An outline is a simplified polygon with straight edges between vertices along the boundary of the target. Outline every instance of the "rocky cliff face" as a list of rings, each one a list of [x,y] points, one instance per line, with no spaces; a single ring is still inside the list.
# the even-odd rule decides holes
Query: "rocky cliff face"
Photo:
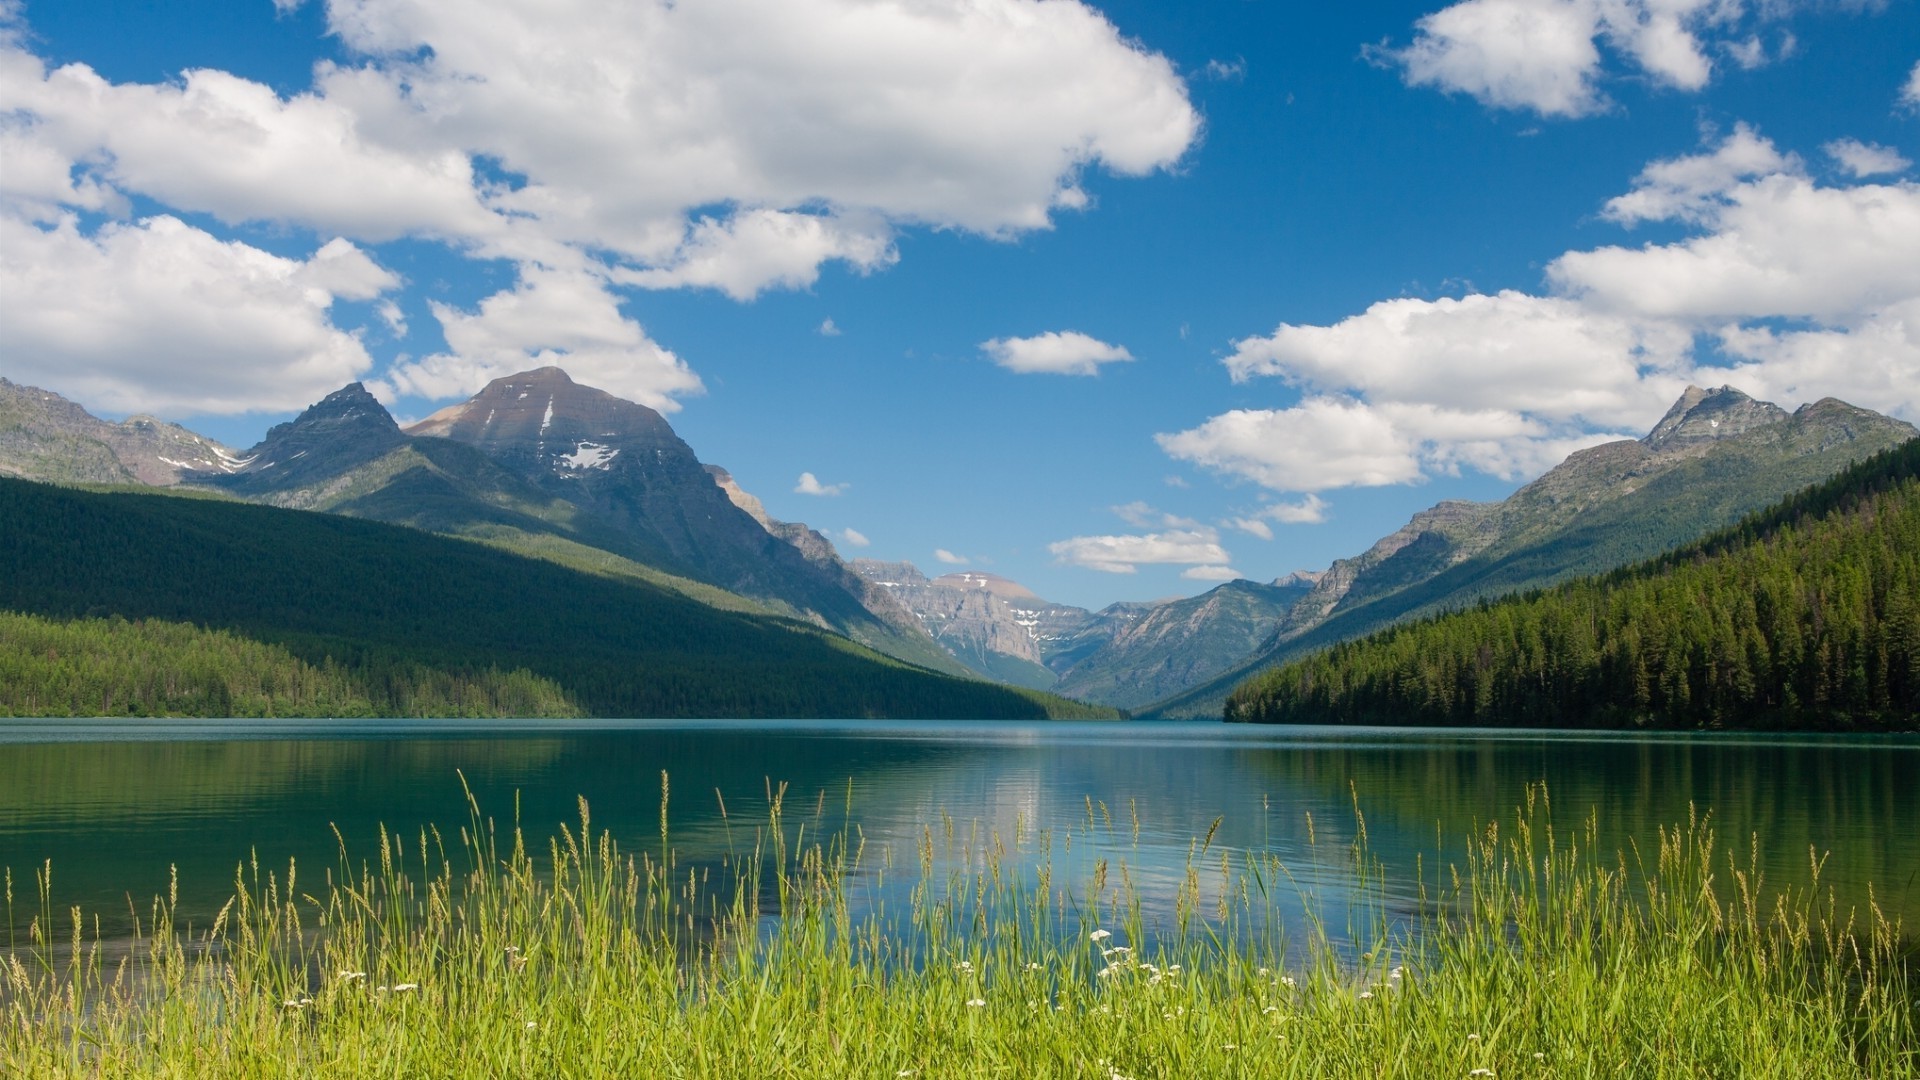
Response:
[[[911,612],[934,641],[975,672],[1021,685],[1047,689],[1056,679],[1046,663],[1053,643],[1085,623],[1090,614],[1084,609],[1047,602],[1012,580],[974,570],[929,578],[911,564],[858,559],[850,564],[855,572]]]
[[[759,499],[742,488],[727,470],[717,465],[706,465],[706,470],[730,501],[760,524],[769,534],[793,546],[808,561],[856,597],[868,611],[909,638],[927,637],[919,619],[886,589],[857,573],[841,559],[831,541],[805,524],[779,521],[770,516]]]
[[[355,469],[386,456],[408,441],[386,409],[357,381],[331,394],[290,421],[271,428],[261,442],[249,450],[232,474],[203,479],[208,485],[271,504],[305,509],[320,505],[339,492]]]
[[[174,485],[186,477],[229,473],[240,467],[243,459],[230,449],[177,425],[140,414],[118,423],[101,420],[60,395],[0,379],[0,474],[36,480],[72,483],[140,483],[158,486]]]
[[[917,622],[893,611],[874,612],[863,602],[864,584],[841,564],[824,537],[805,527],[772,522],[754,499],[706,468],[657,411],[574,382],[562,369],[549,367],[497,379],[468,401],[444,409],[407,429],[411,436],[448,439],[473,447],[546,492],[617,528],[649,548],[657,566],[776,606],[901,658],[950,670],[954,667],[919,631]]]

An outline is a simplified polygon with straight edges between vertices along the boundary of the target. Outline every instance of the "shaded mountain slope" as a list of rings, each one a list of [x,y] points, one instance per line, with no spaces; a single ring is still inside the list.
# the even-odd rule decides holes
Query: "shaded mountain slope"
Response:
[[[564,694],[571,710],[600,716],[1030,717],[1087,711],[1001,687],[951,678],[891,660],[801,622],[717,609],[642,581],[590,574],[449,538],[348,517],[158,494],[84,492],[15,480],[0,480],[0,561],[14,571],[0,579],[0,608],[58,621],[106,617],[188,624],[275,646],[315,669],[342,669],[403,684],[424,672],[456,681],[521,671]]]
[[[1623,726],[1910,730],[1920,727],[1920,441],[1883,453],[1726,531],[1634,568],[1392,628],[1264,672],[1236,689],[1225,704],[1229,721],[1554,727]]]
[[[1280,585],[1238,580],[1225,583],[1199,596],[1152,605],[1116,627],[1104,644],[1066,668],[1053,690],[1066,696],[1128,708],[1144,707],[1227,671],[1269,639],[1310,586],[1303,582]]]
[[[1913,426],[1829,398],[1789,413],[1728,388],[1705,392],[1694,387],[1644,439],[1612,443],[1578,452],[1507,500],[1493,504],[1442,503],[1356,559],[1337,561],[1269,642],[1222,675],[1143,710],[1146,715],[1185,718],[1217,716],[1232,687],[1256,671],[1410,618],[1629,564],[1689,542],[1915,435]]]

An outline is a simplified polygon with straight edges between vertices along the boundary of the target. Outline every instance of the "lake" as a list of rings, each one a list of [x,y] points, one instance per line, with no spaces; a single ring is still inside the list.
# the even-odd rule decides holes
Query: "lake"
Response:
[[[817,836],[845,829],[866,843],[868,866],[882,866],[887,852],[910,869],[923,839],[952,837],[955,851],[999,841],[1022,872],[1049,858],[1059,881],[1079,885],[1100,859],[1139,887],[1148,919],[1165,918],[1197,847],[1213,832],[1201,868],[1242,852],[1272,853],[1337,915],[1352,884],[1347,853],[1361,814],[1392,905],[1411,908],[1417,858],[1430,878],[1491,820],[1511,821],[1530,784],[1545,784],[1557,829],[1570,838],[1594,814],[1609,851],[1636,843],[1651,853],[1657,830],[1709,812],[1721,841],[1745,866],[1754,834],[1770,886],[1805,885],[1812,851],[1831,853],[1819,880],[1846,906],[1874,896],[1884,910],[1920,927],[1920,739],[1909,737],[1666,735],[1227,726],[1218,724],[926,722],[0,721],[0,863],[13,873],[12,933],[19,936],[39,906],[33,875],[51,860],[54,911],[80,905],[110,938],[127,933],[130,907],[143,917],[177,866],[182,911],[202,926],[230,894],[236,866],[256,853],[264,872],[295,861],[312,887],[340,858],[335,828],[355,860],[376,858],[380,827],[413,839],[431,823],[453,838],[468,818],[462,776],[486,814],[505,825],[517,817],[539,847],[588,800],[595,829],[609,829],[627,851],[659,851],[661,772],[670,777],[669,834],[683,865],[717,865],[727,851],[748,848],[776,787],[785,783],[785,819]],[[860,896],[875,903],[914,875],[896,873]]]

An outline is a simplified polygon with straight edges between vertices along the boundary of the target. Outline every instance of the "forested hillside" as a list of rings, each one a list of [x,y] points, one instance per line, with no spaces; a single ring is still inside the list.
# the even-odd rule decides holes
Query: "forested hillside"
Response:
[[[1226,717],[1234,721],[1432,725],[1734,727],[1910,730],[1920,725],[1920,444],[1920,439],[1882,453],[1722,533],[1640,566],[1393,629],[1334,647],[1248,680],[1227,700]]]
[[[91,493],[0,477],[0,609],[27,617],[0,620],[0,714],[381,715],[569,714],[640,717],[1019,717],[1112,714],[1059,700],[941,675],[896,662],[801,622],[714,608],[629,576],[591,574],[475,544],[368,521],[206,499],[129,492]]]

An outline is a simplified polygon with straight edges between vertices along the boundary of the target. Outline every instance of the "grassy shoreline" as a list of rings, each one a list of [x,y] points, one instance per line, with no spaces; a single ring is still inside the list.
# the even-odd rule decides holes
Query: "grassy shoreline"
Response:
[[[28,1076],[1041,1076],[1127,1078],[1205,1076],[1915,1076],[1917,992],[1899,928],[1869,910],[1845,911],[1818,890],[1777,894],[1696,819],[1663,831],[1658,851],[1611,854],[1592,823],[1556,833],[1544,792],[1476,838],[1461,864],[1436,868],[1410,931],[1371,902],[1317,919],[1348,918],[1357,947],[1344,948],[1322,923],[1289,938],[1275,911],[1310,897],[1272,857],[1221,853],[1199,837],[1166,919],[1149,924],[1125,864],[1066,883],[1024,838],[989,836],[959,852],[930,825],[911,861],[866,849],[857,828],[823,836],[786,818],[776,797],[763,821],[734,826],[738,853],[720,872],[680,865],[665,830],[665,777],[659,848],[623,853],[586,813],[535,848],[518,828],[498,830],[477,811],[457,835],[384,836],[377,858],[321,875],[243,866],[233,900],[209,928],[175,927],[162,897],[123,958],[88,936],[84,912],[43,909],[0,970],[0,1074]],[[854,914],[862,882],[899,876],[913,885],[905,908]],[[1363,818],[1347,858],[1378,900],[1379,869],[1366,855]]]

